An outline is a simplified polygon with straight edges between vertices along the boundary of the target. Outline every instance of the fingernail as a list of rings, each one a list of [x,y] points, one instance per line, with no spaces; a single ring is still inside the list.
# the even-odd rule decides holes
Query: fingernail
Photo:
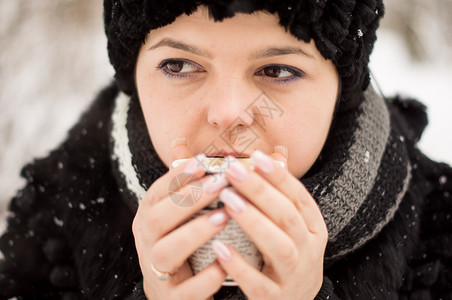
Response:
[[[199,154],[188,163],[184,169],[184,173],[193,174],[194,174],[201,169],[205,168],[204,167],[204,160],[206,159],[206,155],[202,153],[200,154]]]
[[[208,180],[204,182],[203,187],[206,192],[210,193],[214,193],[221,189],[222,188],[228,185],[228,182],[226,178],[224,173],[219,173],[211,176]]]
[[[236,213],[241,213],[246,210],[247,207],[244,201],[234,192],[230,189],[223,189],[220,194],[219,197],[221,201],[233,211]]]
[[[242,164],[236,159],[232,157],[228,157],[229,161],[231,162],[230,165],[229,170],[226,172],[229,174],[234,178],[237,180],[241,181],[245,180],[248,176],[248,171],[244,165]]]
[[[262,171],[266,173],[270,173],[274,171],[273,160],[269,157],[259,150],[255,150],[251,156],[251,159],[254,164],[259,167]]]
[[[178,137],[176,138],[171,141],[170,148],[174,148],[175,146],[182,145],[187,145],[186,140],[184,137]]]
[[[210,216],[208,220],[209,220],[210,223],[215,226],[219,226],[225,224],[228,220],[229,219],[227,214],[223,211],[218,211]]]
[[[277,145],[279,146],[275,146],[273,150],[273,153],[278,153],[282,154],[285,158],[287,161],[288,155],[288,149],[286,147],[282,145]]]
[[[212,248],[217,256],[218,257],[223,260],[227,262],[231,261],[232,257],[232,253],[230,251],[223,242],[222,242],[218,240],[213,240],[212,243]]]

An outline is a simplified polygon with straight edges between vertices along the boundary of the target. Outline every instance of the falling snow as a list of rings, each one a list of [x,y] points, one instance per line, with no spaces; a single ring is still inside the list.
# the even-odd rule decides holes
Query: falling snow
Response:
[[[93,169],[95,164],[95,159],[91,157],[89,159],[90,168]]]
[[[58,227],[62,227],[64,224],[64,222],[56,217],[53,218],[53,219],[55,223]]]
[[[364,157],[364,162],[367,164],[369,162],[370,158],[370,152],[368,151],[366,151]]]
[[[363,37],[363,33],[361,29],[358,29],[357,34],[359,38],[362,38]]]

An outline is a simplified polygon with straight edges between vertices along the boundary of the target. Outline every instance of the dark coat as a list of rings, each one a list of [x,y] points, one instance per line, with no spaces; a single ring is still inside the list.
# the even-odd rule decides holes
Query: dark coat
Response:
[[[0,240],[0,248],[4,256],[0,263],[0,298],[37,299],[145,299],[141,286],[142,278],[131,228],[135,212],[127,203],[127,198],[132,196],[119,182],[121,177],[116,164],[111,158],[110,121],[115,98],[118,92],[116,87],[112,86],[103,91],[77,124],[70,132],[65,142],[45,158],[37,160],[23,169],[22,174],[28,182],[11,202],[7,230]],[[418,102],[395,100],[388,102],[392,116],[406,138],[413,170],[411,184],[394,218],[378,236],[356,251],[331,265],[326,266],[324,283],[317,298],[322,299],[452,299],[452,169],[446,165],[433,162],[418,151],[415,146],[426,123],[424,109]],[[223,288],[215,298],[222,299],[236,292],[235,288]],[[234,300],[239,296],[229,296]]]

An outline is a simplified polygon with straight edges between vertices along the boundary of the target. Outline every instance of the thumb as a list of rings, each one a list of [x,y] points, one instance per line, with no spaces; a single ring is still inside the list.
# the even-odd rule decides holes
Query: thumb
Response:
[[[277,161],[279,161],[283,163],[283,167],[286,169],[287,169],[287,165],[288,151],[286,147],[282,145],[279,145],[274,147],[273,151],[270,155],[271,158]]]
[[[192,152],[191,152],[187,146],[186,139],[183,137],[179,137],[172,140],[170,148],[171,148],[170,158],[171,162],[170,166],[171,166],[173,161],[180,159],[192,158],[193,156]]]

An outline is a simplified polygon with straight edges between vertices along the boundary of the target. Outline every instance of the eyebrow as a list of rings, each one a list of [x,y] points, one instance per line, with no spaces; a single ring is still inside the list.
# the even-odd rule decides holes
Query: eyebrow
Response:
[[[288,47],[284,48],[270,48],[263,51],[260,51],[256,53],[251,56],[252,59],[258,59],[276,56],[293,54],[298,55],[302,55],[307,57],[311,59],[315,59],[315,57],[302,49],[297,47]]]
[[[210,58],[212,58],[212,55],[196,47],[179,42],[168,38],[165,38],[156,44],[147,49],[150,51],[160,47],[167,46],[176,49],[182,50],[193,54]]]
[[[311,59],[315,59],[315,57],[302,49],[297,47],[293,47],[277,48],[273,47],[262,51],[259,51],[250,56],[251,60],[266,58],[276,56],[293,54],[298,55],[302,55],[307,57]],[[160,41],[154,45],[148,48],[148,51],[154,50],[154,49],[165,46],[184,51],[197,55],[202,56],[209,58],[213,57],[212,55],[196,47],[180,42],[174,40],[169,38],[165,38]]]

